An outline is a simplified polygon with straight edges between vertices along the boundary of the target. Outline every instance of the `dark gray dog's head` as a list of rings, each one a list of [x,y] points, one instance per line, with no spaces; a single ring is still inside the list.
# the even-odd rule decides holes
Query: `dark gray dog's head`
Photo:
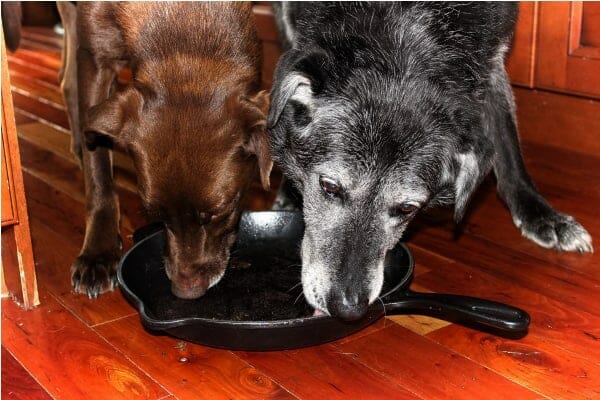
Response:
[[[303,53],[291,48],[283,55],[277,69],[271,97],[269,124],[272,137],[274,159],[302,195],[306,229],[302,244],[302,279],[305,296],[310,304],[320,311],[345,319],[358,319],[379,295],[383,282],[383,268],[385,255],[400,239],[407,225],[419,210],[435,204],[456,203],[456,218],[461,218],[471,192],[489,170],[491,154],[489,143],[472,141],[470,133],[472,116],[452,99],[442,98],[437,89],[424,80],[401,81],[374,69],[347,69],[340,73],[340,68],[323,52]]]

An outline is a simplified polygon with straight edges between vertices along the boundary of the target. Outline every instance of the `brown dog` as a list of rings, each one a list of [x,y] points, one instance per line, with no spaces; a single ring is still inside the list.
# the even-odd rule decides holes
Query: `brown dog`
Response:
[[[261,52],[249,3],[179,3],[117,2],[81,3],[57,2],[65,30],[65,49],[61,82],[73,133],[72,150],[81,160],[85,181],[87,209],[85,240],[82,249],[71,270],[74,290],[92,297],[113,288],[121,246],[118,234],[119,208],[113,185],[111,155],[105,144],[114,144],[127,149],[136,166],[139,193],[147,210],[165,222],[168,240],[165,261],[174,294],[183,298],[197,298],[222,277],[226,267],[240,211],[240,199],[247,184],[255,175],[257,165],[264,188],[268,189],[272,163],[269,154],[269,141],[265,129],[268,95],[260,89]],[[116,75],[119,68],[127,64],[131,67],[133,80],[124,90],[117,90]]]

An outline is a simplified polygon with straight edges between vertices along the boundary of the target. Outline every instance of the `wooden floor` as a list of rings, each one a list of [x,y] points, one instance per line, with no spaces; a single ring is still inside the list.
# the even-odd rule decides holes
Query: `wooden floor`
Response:
[[[430,291],[466,294],[511,303],[530,312],[532,320],[529,334],[521,340],[508,340],[435,319],[410,316],[388,317],[350,338],[317,347],[291,351],[260,353],[217,350],[149,334],[141,327],[138,315],[117,290],[94,301],[70,291],[69,268],[81,245],[84,229],[83,185],[80,170],[69,152],[68,124],[56,77],[60,62],[59,40],[48,32],[28,28],[19,52],[8,55],[42,305],[25,313],[9,299],[2,300],[2,399],[54,398],[69,399],[231,399],[254,398],[353,399],[600,399],[600,256],[561,253],[540,248],[521,237],[496,195],[491,177],[480,189],[459,236],[450,223],[422,221],[410,235],[409,246],[415,257],[418,271],[412,288]],[[542,193],[558,208],[575,216],[588,229],[600,247],[600,155],[578,153],[525,141],[523,145],[527,166]],[[128,247],[132,230],[144,223],[128,160],[117,157],[117,174],[123,218],[122,233]],[[272,195],[260,196],[258,190],[252,208],[267,207]]]

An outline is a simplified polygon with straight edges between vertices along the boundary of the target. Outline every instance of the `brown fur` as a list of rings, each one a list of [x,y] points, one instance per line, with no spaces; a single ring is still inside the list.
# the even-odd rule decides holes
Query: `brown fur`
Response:
[[[113,188],[110,154],[104,144],[114,144],[126,148],[133,159],[137,172],[139,193],[148,212],[163,220],[167,228],[168,246],[164,259],[174,294],[186,298],[199,297],[224,274],[240,211],[240,200],[247,184],[255,175],[258,166],[263,186],[268,190],[271,165],[268,136],[265,131],[268,95],[260,89],[261,52],[249,3],[198,3],[108,2],[71,4],[58,2],[66,33],[62,87],[68,108],[73,134],[73,152],[81,158],[86,185],[87,221],[84,245],[72,268],[72,280],[75,290],[93,297],[112,287],[116,267],[120,254],[120,242],[118,236],[118,203]],[[116,91],[116,71],[126,63],[132,68],[133,82],[123,90]]]

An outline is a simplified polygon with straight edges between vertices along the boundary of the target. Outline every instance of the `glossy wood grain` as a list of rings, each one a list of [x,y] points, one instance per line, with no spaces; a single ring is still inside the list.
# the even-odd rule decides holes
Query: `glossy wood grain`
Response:
[[[506,61],[506,66],[512,83],[532,88],[534,84],[535,58],[535,50],[537,29],[538,7],[538,2],[523,1],[525,2],[519,2],[519,12],[518,19],[513,37],[511,48]]]
[[[600,68],[600,49],[593,41],[585,41],[585,32],[581,32],[584,21],[598,25],[598,14],[595,14],[597,5],[592,3],[593,7],[583,7],[581,2],[540,2],[537,51],[538,60],[535,73],[535,83],[537,87],[580,94],[589,97],[600,99],[600,80],[598,72]],[[584,15],[589,12],[596,15]]]
[[[138,315],[96,327],[99,333],[136,364],[152,376],[159,376],[161,384],[179,399],[236,399],[243,398],[288,399],[295,398],[272,379],[228,351],[217,350],[183,342],[166,336],[153,336],[142,329]]]
[[[71,399],[82,398],[141,399],[156,399],[168,394],[161,387],[111,346],[103,339],[50,296],[41,290],[40,295],[42,306],[32,311],[24,311],[8,300],[3,300],[2,342],[17,360],[22,360],[27,369],[52,396]]]
[[[53,399],[48,394],[35,380],[4,347],[2,347],[1,358],[2,365],[1,368],[2,372],[1,387],[1,397],[6,400],[49,400]]]
[[[340,345],[339,349],[346,353],[354,354],[356,358],[367,365],[376,365],[379,373],[394,381],[425,399],[471,398],[476,399],[504,399],[507,392],[512,398],[525,399],[540,399],[538,394],[530,391],[500,375],[495,373],[443,346],[438,345],[426,338],[397,325],[393,324],[374,334]],[[394,343],[393,347],[388,345]]]
[[[25,31],[26,47],[8,57],[15,76],[32,75],[32,81],[16,80],[13,87],[25,182],[43,305],[33,312],[23,312],[7,299],[2,302],[2,344],[49,395],[56,398],[249,399],[277,398],[404,399],[593,399],[598,397],[600,366],[600,302],[597,295],[600,284],[600,260],[597,254],[569,254],[543,249],[523,238],[495,193],[495,180],[489,177],[476,193],[464,223],[457,229],[451,219],[451,209],[416,220],[407,237],[417,265],[412,288],[419,291],[461,293],[506,302],[527,309],[532,318],[529,334],[521,340],[509,340],[433,318],[401,315],[384,318],[355,335],[319,347],[279,352],[235,352],[213,349],[151,334],[142,328],[137,313],[116,290],[93,301],[70,291],[69,265],[80,249],[84,229],[84,195],[80,169],[69,150],[68,124],[52,74],[57,71],[58,49],[52,52],[53,41],[39,39],[40,31]],[[520,89],[516,90],[525,161],[536,184],[551,203],[580,220],[596,240],[600,235],[597,207],[600,202],[600,151],[587,132],[598,124],[592,117],[598,104],[563,95]],[[122,153],[116,157],[116,177],[122,217],[121,231],[126,249],[131,245],[131,232],[146,222],[135,189],[134,169]],[[270,194],[260,191],[258,179],[252,186],[246,205],[254,209],[269,208],[281,177],[276,171]],[[273,26],[265,26],[262,32],[275,47]]]
[[[416,399],[423,398],[406,389],[392,380],[364,365],[360,357],[352,352],[345,351],[334,345],[325,345],[305,349],[276,352],[266,354],[256,353],[237,353],[244,359],[264,371],[286,387],[299,398],[345,399],[350,398],[373,399],[383,398],[396,399]]]
[[[591,99],[563,95],[537,90],[530,90],[519,88],[514,89],[520,135],[522,139],[536,143],[596,156],[600,155],[600,141],[597,136],[600,131],[600,101]]]

